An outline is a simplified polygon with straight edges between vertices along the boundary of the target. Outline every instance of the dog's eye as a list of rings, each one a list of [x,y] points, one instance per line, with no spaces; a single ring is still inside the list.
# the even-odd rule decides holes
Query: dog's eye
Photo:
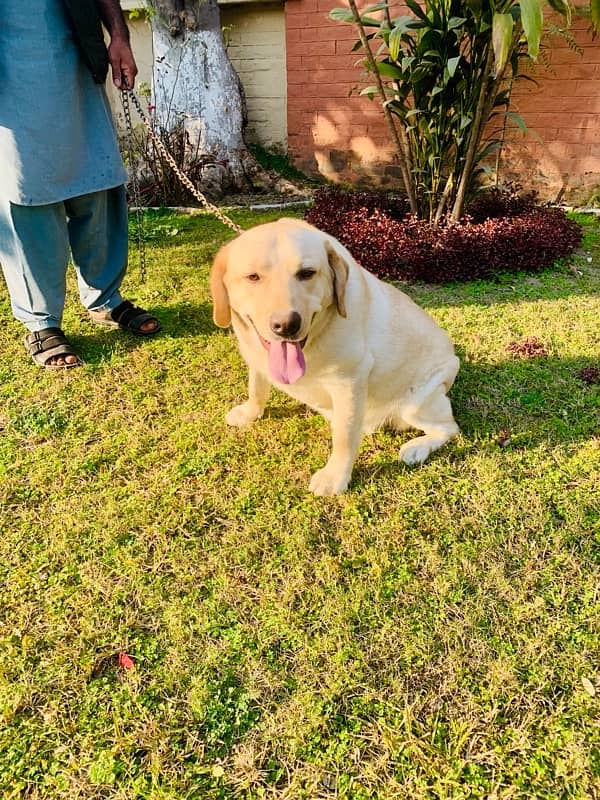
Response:
[[[260,275],[256,273],[252,273],[248,275],[247,274],[246,279],[251,282],[258,282],[260,279]]]
[[[304,281],[309,280],[316,274],[316,270],[309,268],[299,270],[296,274],[297,280]]]

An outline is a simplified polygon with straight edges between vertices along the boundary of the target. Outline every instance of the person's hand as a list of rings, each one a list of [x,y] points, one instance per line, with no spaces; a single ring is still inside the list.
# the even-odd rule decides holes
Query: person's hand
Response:
[[[129,41],[127,39],[117,36],[111,38],[108,50],[108,55],[111,66],[113,83],[119,89],[124,89],[126,80],[128,88],[133,88],[138,70],[134,58]]]

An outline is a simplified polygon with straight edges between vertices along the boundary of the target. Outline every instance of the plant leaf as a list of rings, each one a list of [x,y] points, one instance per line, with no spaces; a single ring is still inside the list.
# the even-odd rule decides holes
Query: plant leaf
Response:
[[[447,26],[448,30],[452,30],[461,26],[468,20],[462,17],[456,17],[452,16],[448,21]]]
[[[472,11],[473,15],[477,20],[481,17],[483,4],[482,0],[466,0],[468,8]]]
[[[539,53],[539,48],[543,25],[543,14],[541,0],[520,0],[521,14],[521,19],[528,46],[528,53],[531,58],[535,60]]]
[[[377,12],[383,10],[387,8],[388,4],[387,2],[380,2],[373,5],[369,6],[363,10],[363,13],[372,13]]]
[[[361,90],[359,94],[361,96],[368,96],[372,100],[378,93],[378,86],[369,86]]]
[[[453,77],[455,73],[459,63],[461,59],[461,55],[448,59],[447,64],[448,73],[450,77]]]
[[[400,29],[404,32],[411,31],[415,29],[415,25],[420,25],[421,23],[416,21],[414,17],[410,16],[403,16],[392,19],[392,27]]]
[[[425,22],[430,24],[430,21],[426,14],[415,0],[406,0],[406,4],[408,7],[414,14]]]
[[[372,27],[380,27],[383,20],[375,18],[361,15],[360,20],[363,26]]]
[[[505,112],[506,116],[514,122],[521,132],[525,134],[529,132],[525,122],[521,116],[515,112],[509,112]]]
[[[390,34],[388,44],[390,58],[394,61],[397,61],[401,51],[402,36],[404,35],[404,30],[400,27],[394,27]]]
[[[595,31],[600,30],[600,0],[590,0],[590,5],[592,25]]]
[[[329,18],[333,20],[340,21],[348,23],[354,23],[354,16],[351,10],[347,8],[333,8],[329,13]]]
[[[552,9],[558,13],[565,18],[567,28],[569,28],[571,24],[572,10],[570,0],[547,0]]]
[[[495,63],[495,75],[497,76],[501,74],[508,60],[512,39],[513,27],[514,23],[511,13],[494,14],[492,28],[492,42],[494,51]]]
[[[384,61],[376,62],[379,74],[385,77],[389,78],[398,79],[402,79],[403,73],[401,69],[397,66],[393,64]]]

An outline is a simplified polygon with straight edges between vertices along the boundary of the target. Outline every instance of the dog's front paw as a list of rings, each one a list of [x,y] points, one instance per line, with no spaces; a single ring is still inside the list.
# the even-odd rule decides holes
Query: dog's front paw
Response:
[[[340,494],[344,492],[348,485],[350,476],[344,474],[327,466],[313,474],[309,486],[309,490],[316,495],[321,496],[332,496]]]
[[[404,444],[400,449],[399,456],[401,461],[408,465],[417,465],[423,463],[428,457],[433,449],[428,436],[422,437],[418,437]]]
[[[258,408],[254,405],[247,402],[231,409],[226,416],[226,423],[231,426],[241,427],[250,424],[258,419],[262,416],[262,410]]]

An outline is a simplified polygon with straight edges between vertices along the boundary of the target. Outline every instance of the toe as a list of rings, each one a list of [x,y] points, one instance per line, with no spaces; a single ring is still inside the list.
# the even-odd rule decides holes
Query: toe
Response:
[[[155,332],[158,328],[158,324],[157,320],[149,320],[145,322],[140,326],[141,330],[146,333],[150,333]]]

